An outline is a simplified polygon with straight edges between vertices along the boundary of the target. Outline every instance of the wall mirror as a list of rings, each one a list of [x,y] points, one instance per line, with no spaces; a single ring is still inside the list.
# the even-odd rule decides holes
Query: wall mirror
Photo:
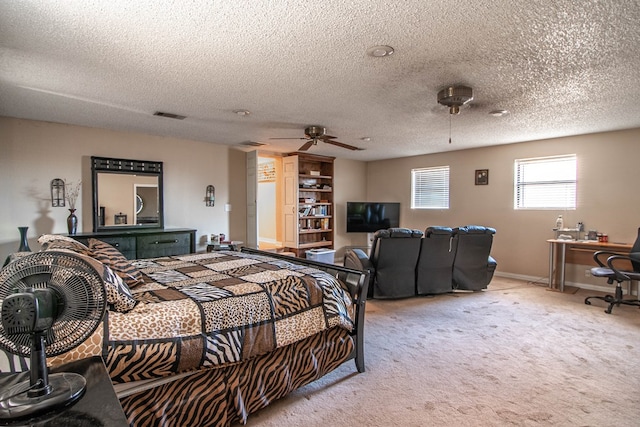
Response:
[[[95,157],[91,157],[93,194],[93,228],[94,232],[118,229],[163,228],[164,224],[163,211],[163,183],[162,162]]]

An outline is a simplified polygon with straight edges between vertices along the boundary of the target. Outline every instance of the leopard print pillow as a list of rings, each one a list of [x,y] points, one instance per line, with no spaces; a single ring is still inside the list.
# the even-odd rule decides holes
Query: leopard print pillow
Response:
[[[88,241],[91,256],[97,260],[110,267],[117,275],[121,277],[128,286],[133,287],[143,283],[142,273],[134,266],[131,263],[123,254],[110,244],[99,240],[91,238]]]

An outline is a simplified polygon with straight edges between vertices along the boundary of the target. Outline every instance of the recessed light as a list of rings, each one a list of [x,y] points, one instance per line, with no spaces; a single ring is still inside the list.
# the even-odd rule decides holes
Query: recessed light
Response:
[[[233,111],[236,115],[243,116],[247,116],[251,114],[250,111],[242,109],[237,109],[239,110],[233,110]]]
[[[493,110],[489,112],[489,114],[495,117],[501,117],[509,113],[507,112],[509,111],[502,109],[496,109],[498,110]]]
[[[361,140],[366,142],[370,142],[371,140],[371,138],[369,137],[362,137]]]
[[[369,47],[371,48],[367,49],[367,55],[374,57],[384,57],[392,55],[394,53],[394,49],[390,46],[386,45],[378,45],[377,46]]]

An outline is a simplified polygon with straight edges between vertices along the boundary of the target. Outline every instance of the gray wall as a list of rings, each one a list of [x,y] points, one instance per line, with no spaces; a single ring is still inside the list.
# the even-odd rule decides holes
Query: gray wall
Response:
[[[350,200],[400,201],[402,205],[401,226],[423,229],[431,225],[456,226],[474,223],[497,228],[493,253],[498,261],[498,273],[515,277],[544,280],[548,273],[548,247],[546,240],[553,237],[552,228],[559,213],[564,215],[566,225],[582,220],[588,228],[608,233],[610,241],[633,243],[639,225],[640,198],[634,190],[637,158],[640,158],[640,129],[530,142],[365,163],[337,158],[334,167],[334,198],[336,206],[335,248],[339,260],[346,247],[367,245],[365,234],[347,234],[345,228],[346,202]],[[246,182],[245,153],[227,146],[188,140],[0,117],[0,240],[0,261],[19,247],[18,226],[29,226],[28,238],[33,250],[40,249],[34,240],[43,233],[66,233],[67,208],[51,208],[49,184],[54,177],[83,182],[83,190],[78,204],[79,230],[91,231],[91,194],[89,156],[98,156],[163,161],[165,166],[165,226],[197,228],[198,249],[203,249],[208,233],[224,233],[234,240],[244,240],[246,228]],[[515,159],[556,155],[575,153],[578,159],[578,208],[574,211],[517,211],[513,209],[513,175]],[[441,165],[451,166],[451,201],[449,211],[410,210],[410,169]],[[567,280],[601,287],[602,280],[584,278],[584,268],[570,265]],[[489,186],[474,186],[475,169],[490,169]],[[203,200],[207,184],[216,186],[216,205],[210,209]],[[224,212],[224,203],[232,203],[232,212]]]
[[[553,139],[381,161],[369,162],[367,170],[367,186],[369,199],[401,202],[401,226],[422,229],[432,225],[457,226],[472,224],[491,226],[497,229],[492,252],[498,262],[498,271],[503,274],[537,279],[548,277],[548,244],[546,240],[554,237],[553,229],[557,215],[562,214],[568,227],[582,220],[587,228],[608,233],[610,241],[634,243],[640,223],[640,197],[635,189],[637,170],[637,160],[640,156],[640,129],[632,130]],[[551,210],[514,210],[514,163],[515,159],[549,156],[575,153],[578,157],[578,205],[576,210],[565,211]],[[411,169],[415,168],[450,165],[450,210],[411,210],[410,205]],[[567,280],[589,284],[603,284],[601,279],[585,279],[583,268],[570,266]],[[475,169],[489,169],[489,185],[476,186],[474,180]]]
[[[37,236],[47,233],[67,233],[66,221],[69,211],[65,208],[52,208],[50,198],[50,181],[56,177],[75,182],[82,180],[82,189],[78,204],[79,231],[92,232],[92,210],[90,156],[97,156],[159,161],[164,162],[165,228],[197,228],[198,249],[203,249],[208,233],[223,233],[235,240],[244,240],[246,225],[246,198],[245,153],[225,146],[195,141],[43,122],[0,117],[0,201],[0,262],[19,247],[17,226],[29,226],[28,234],[31,250],[38,250]],[[204,201],[206,186],[210,184],[216,186],[216,202],[214,207],[206,207]],[[232,203],[232,212],[224,212],[224,203]]]

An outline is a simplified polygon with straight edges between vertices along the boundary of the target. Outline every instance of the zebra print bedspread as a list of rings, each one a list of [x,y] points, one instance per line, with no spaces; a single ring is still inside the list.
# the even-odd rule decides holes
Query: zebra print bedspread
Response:
[[[126,382],[162,377],[179,372],[240,362],[274,350],[336,326],[349,330],[354,326],[353,304],[349,295],[335,278],[322,271],[282,260],[258,255],[224,251],[134,261],[135,265],[143,272],[145,283],[131,290],[139,304],[129,313],[107,312],[108,333],[104,334],[103,358],[114,382]]]

